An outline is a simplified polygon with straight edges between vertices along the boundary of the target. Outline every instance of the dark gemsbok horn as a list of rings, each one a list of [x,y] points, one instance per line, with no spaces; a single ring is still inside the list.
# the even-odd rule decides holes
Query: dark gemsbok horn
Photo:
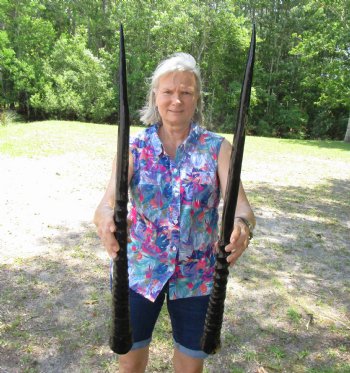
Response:
[[[129,298],[128,263],[127,254],[127,236],[128,232],[127,215],[128,193],[129,144],[130,128],[127,94],[126,65],[123,28],[120,24],[120,64],[119,68],[120,120],[118,131],[117,158],[116,159],[116,188],[114,214],[114,221],[117,228],[115,235],[120,247],[119,251],[113,262],[112,289],[112,313],[110,343],[111,350],[119,354],[125,354],[131,349],[132,343],[132,339],[130,319]]]
[[[224,305],[226,294],[226,288],[229,271],[229,265],[226,259],[229,253],[225,252],[225,247],[229,244],[232,231],[239,189],[242,162],[244,149],[245,137],[245,127],[249,106],[254,64],[256,36],[255,35],[255,26],[253,26],[250,46],[241,94],[236,126],[234,136],[234,144],[231,156],[223,210],[218,252],[216,256],[216,260],[214,276],[214,281],[207,312],[201,346],[203,351],[209,354],[214,354],[221,348],[220,337],[224,311]]]

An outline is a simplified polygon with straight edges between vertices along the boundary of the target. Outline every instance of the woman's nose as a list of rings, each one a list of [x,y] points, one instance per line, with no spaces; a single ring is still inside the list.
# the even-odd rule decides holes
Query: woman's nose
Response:
[[[175,103],[181,103],[181,97],[180,95],[175,93],[172,98],[174,104]]]

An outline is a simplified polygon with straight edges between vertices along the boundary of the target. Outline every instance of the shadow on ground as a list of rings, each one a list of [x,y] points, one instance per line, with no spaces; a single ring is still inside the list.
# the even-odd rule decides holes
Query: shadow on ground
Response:
[[[250,248],[231,271],[226,303],[222,353],[210,361],[209,372],[214,372],[219,363],[225,368],[219,372],[257,372],[260,366],[271,372],[350,372],[350,247],[348,235],[350,226],[349,216],[350,186],[347,180],[330,179],[319,187],[283,187],[273,188],[267,184],[255,184],[247,189],[257,215],[257,228]]]
[[[206,372],[256,372],[261,366],[268,372],[350,372],[350,301],[349,296],[350,282],[349,214],[350,187],[347,181],[333,179],[316,188],[282,187],[272,188],[267,184],[258,184],[248,187],[257,216],[258,226],[250,248],[231,271],[227,294],[221,353],[210,358],[206,364]],[[110,306],[108,260],[100,255],[100,245],[91,225],[83,225],[77,232],[62,226],[52,243],[55,249],[44,255],[26,259],[19,259],[0,266],[0,371],[11,373],[24,372],[106,372],[117,371],[116,359],[110,351],[107,343]],[[165,313],[159,322],[161,326],[155,333],[149,372],[171,372],[170,356],[172,349],[169,324]]]
[[[87,229],[76,233],[70,231],[62,232],[56,243],[62,245],[55,252],[31,258],[15,260],[13,264],[2,265],[0,275],[0,311],[1,316],[0,343],[0,371],[11,372],[81,372],[87,367],[89,371],[103,371],[103,367],[112,357],[107,347],[108,331],[109,298],[108,265],[107,261],[99,258],[97,254],[99,248],[97,238],[92,231]]]

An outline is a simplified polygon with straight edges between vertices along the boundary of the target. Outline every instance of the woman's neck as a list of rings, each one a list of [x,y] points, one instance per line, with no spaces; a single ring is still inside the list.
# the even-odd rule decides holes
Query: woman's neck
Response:
[[[177,148],[183,143],[188,136],[191,128],[191,124],[185,127],[181,126],[182,127],[161,124],[158,131],[158,135],[161,141],[166,152],[169,156],[173,158],[175,157]]]

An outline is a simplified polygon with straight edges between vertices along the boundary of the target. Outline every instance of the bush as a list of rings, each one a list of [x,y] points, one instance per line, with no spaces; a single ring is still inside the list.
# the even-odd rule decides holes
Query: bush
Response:
[[[68,37],[64,35],[57,41],[50,58],[45,64],[44,68],[45,82],[40,91],[34,94],[30,100],[31,106],[37,111],[45,113],[52,118],[73,120],[75,119],[89,121],[102,122],[113,113],[114,109],[113,102],[114,94],[111,84],[111,80],[106,68],[101,60],[93,55],[91,51],[86,48],[86,36],[77,34],[75,37]]]
[[[17,121],[19,117],[17,113],[11,110],[3,110],[5,111],[0,111],[0,124],[3,126],[7,126]]]

